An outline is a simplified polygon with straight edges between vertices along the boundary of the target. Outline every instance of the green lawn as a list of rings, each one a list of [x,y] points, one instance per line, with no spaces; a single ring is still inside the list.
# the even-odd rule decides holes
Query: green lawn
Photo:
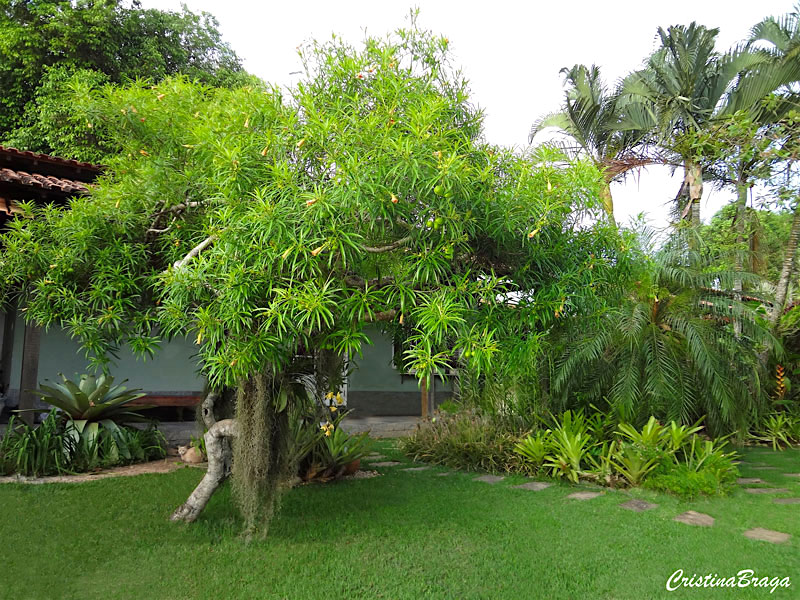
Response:
[[[0,537],[4,545],[0,575],[0,597],[18,600],[29,598],[130,598],[135,599],[262,598],[548,598],[800,598],[800,505],[776,505],[770,496],[756,496],[737,491],[733,497],[689,502],[645,491],[611,492],[590,501],[566,500],[574,486],[556,485],[538,493],[510,488],[522,478],[508,478],[495,486],[473,481],[475,474],[459,473],[446,477],[435,476],[440,470],[405,472],[399,467],[382,469],[384,477],[297,488],[287,493],[268,540],[245,545],[237,538],[239,523],[227,488],[213,499],[202,519],[191,526],[172,524],[166,518],[198,481],[202,473],[189,467],[170,474],[111,479],[81,484],[0,485]],[[684,589],[668,594],[664,586],[669,575],[679,567],[690,573],[731,576],[745,568],[770,577],[792,577],[792,587],[770,594],[768,589]],[[742,465],[743,476],[758,477],[800,494],[800,478],[783,477],[784,472],[800,472],[800,450],[776,453],[754,448],[745,452],[746,460],[780,467],[773,472]],[[745,539],[741,532],[756,526],[792,534],[790,542],[778,545]],[[713,528],[693,527],[671,521],[675,515],[690,509],[709,514],[717,520]],[[660,504],[656,510],[636,514],[617,507],[632,495]],[[383,453],[398,459],[401,455],[384,442]]]

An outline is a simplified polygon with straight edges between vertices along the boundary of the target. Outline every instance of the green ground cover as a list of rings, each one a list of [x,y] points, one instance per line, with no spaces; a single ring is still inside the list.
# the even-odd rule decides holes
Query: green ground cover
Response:
[[[237,537],[241,525],[227,487],[215,496],[199,522],[189,526],[167,522],[167,517],[198,481],[202,472],[189,468],[168,474],[118,478],[80,484],[0,485],[0,535],[5,547],[0,579],[0,598],[147,598],[151,599],[216,598],[656,598],[800,598],[800,505],[778,505],[771,495],[751,495],[738,488],[731,497],[687,501],[643,490],[613,491],[584,502],[565,498],[582,487],[557,483],[538,493],[512,488],[522,477],[509,477],[494,485],[474,481],[474,472],[438,477],[443,468],[407,473],[402,465],[380,469],[382,477],[299,487],[287,493],[267,540],[246,545]],[[690,573],[731,576],[746,568],[760,575],[793,578],[790,589],[682,589],[669,594],[664,588],[667,578],[679,567]],[[759,448],[744,450],[744,460],[778,469],[758,469],[759,464],[742,464],[742,477],[757,477],[800,496],[800,478],[783,475],[800,472],[800,449],[778,452]],[[792,534],[790,541],[778,545],[746,539],[741,533],[756,526]],[[689,509],[715,517],[714,527],[695,527],[674,522],[673,517]],[[618,505],[633,497],[657,503],[657,508],[640,514],[622,509]],[[409,462],[387,441],[376,448],[389,458]]]

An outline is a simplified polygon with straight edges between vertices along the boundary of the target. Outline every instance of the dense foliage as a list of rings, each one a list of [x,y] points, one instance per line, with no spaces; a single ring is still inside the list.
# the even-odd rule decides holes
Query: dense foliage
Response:
[[[596,305],[619,248],[616,231],[590,218],[602,214],[597,197],[601,177],[591,161],[567,161],[563,154],[546,148],[520,156],[481,141],[481,113],[470,103],[465,80],[448,65],[447,40],[411,28],[388,40],[369,39],[360,51],[336,41],[305,48],[307,77],[288,97],[265,85],[220,90],[175,77],[158,84],[101,89],[74,105],[90,123],[105,126],[123,152],[108,160],[108,171],[88,198],[74,200],[68,209],[26,207],[35,218],[15,221],[5,235],[0,270],[6,298],[17,294],[30,320],[68,328],[100,365],[123,342],[142,354],[154,350],[160,337],[188,333],[196,340],[203,372],[213,386],[239,386],[237,412],[248,446],[273,448],[282,457],[279,441],[289,431],[281,413],[298,398],[296,381],[304,351],[358,354],[366,340],[363,325],[376,322],[403,328],[408,348],[404,359],[422,378],[458,362],[477,372],[487,372],[497,351],[583,306]],[[256,481],[283,468],[234,462],[234,467],[250,474],[239,481]]]
[[[207,13],[195,14],[184,7],[181,12],[142,9],[138,2],[84,0],[73,2],[58,0],[37,1],[3,0],[0,4],[0,86],[4,91],[0,102],[0,140],[31,150],[48,152],[88,160],[98,160],[103,154],[103,132],[96,132],[70,110],[67,98],[71,89],[98,85],[107,82],[120,83],[143,79],[154,82],[179,73],[211,85],[227,85],[244,80],[240,61],[228,45],[222,42],[215,19]]]
[[[152,425],[142,429],[120,425],[94,430],[93,435],[83,435],[86,430],[54,409],[49,412],[40,424],[32,426],[13,417],[9,421],[7,430],[0,442],[0,473],[35,477],[60,474],[70,474],[91,471],[101,468],[162,458],[166,456],[166,442],[162,434]]]
[[[734,461],[737,455],[729,450],[724,440],[713,441],[700,437],[701,426],[680,425],[674,421],[662,426],[652,416],[641,429],[601,412],[566,411],[558,416],[543,419],[530,431],[519,431],[508,427],[508,422],[466,411],[440,414],[436,420],[425,425],[409,438],[401,441],[401,448],[412,458],[461,469],[522,474],[563,479],[576,483],[583,480],[614,487],[645,485],[687,497],[724,494],[730,491],[738,473]]]

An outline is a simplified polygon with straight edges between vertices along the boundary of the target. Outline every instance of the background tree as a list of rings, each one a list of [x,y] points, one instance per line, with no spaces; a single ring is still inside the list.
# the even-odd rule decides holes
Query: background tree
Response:
[[[728,292],[737,274],[733,271],[697,271],[697,264],[686,265],[683,252],[684,243],[675,236],[655,253],[646,235],[637,243],[640,259],[631,261],[633,268],[627,291],[615,302],[610,302],[594,319],[578,318],[565,323],[554,347],[561,352],[555,363],[551,391],[561,408],[596,407],[610,411],[623,422],[641,423],[651,416],[689,424],[704,416],[705,424],[712,435],[745,431],[765,412],[764,367],[758,354],[760,348],[773,342],[770,332],[757,312]],[[741,325],[737,333],[733,327],[734,321]]]
[[[142,9],[138,2],[127,3],[120,0],[39,1],[1,0],[0,5],[0,87],[4,90],[0,102],[0,141],[17,144],[27,149],[71,155],[69,144],[58,144],[66,134],[58,131],[61,122],[52,120],[54,97],[63,95],[70,74],[79,72],[79,80],[96,84],[105,81],[118,83],[140,79],[158,81],[166,76],[181,73],[207,84],[230,85],[241,81],[244,75],[238,57],[221,39],[215,18],[207,13],[195,14],[184,7],[181,12]],[[87,128],[84,121],[77,132]]]
[[[603,83],[597,65],[588,66],[578,64],[569,69],[562,69],[567,87],[564,105],[560,111],[546,115],[533,124],[528,138],[531,143],[539,132],[548,127],[556,127],[576,141],[579,150],[591,158],[603,174],[603,185],[601,195],[606,213],[613,223],[613,200],[610,189],[611,182],[622,180],[630,170],[649,163],[634,151],[648,129],[619,128],[624,110],[618,103],[618,95],[610,93]]]
[[[644,68],[629,75],[623,84],[623,94],[632,102],[641,104],[646,121],[633,125],[640,128],[650,124],[658,144],[678,157],[684,168],[684,179],[678,197],[677,213],[695,225],[700,224],[700,203],[703,187],[703,167],[693,143],[695,135],[705,130],[714,119],[732,111],[730,97],[734,95],[741,74],[768,60],[765,54],[744,49],[735,49],[722,56],[714,49],[718,30],[692,23],[688,26],[675,26],[657,30],[662,46],[648,58]],[[758,79],[759,91],[771,86]],[[776,88],[776,84],[755,99],[759,100]]]
[[[160,336],[191,335],[197,343],[203,371],[214,389],[237,388],[236,418],[215,422],[209,396],[210,429],[206,437],[210,463],[206,477],[173,518],[194,520],[225,475],[220,439],[234,436],[234,488],[250,531],[268,522],[286,460],[287,408],[304,394],[308,354],[357,355],[366,341],[362,328],[370,322],[407,328],[406,362],[423,379],[455,362],[485,373],[501,345],[496,325],[511,314],[533,332],[593,301],[595,283],[614,267],[617,242],[613,228],[586,225],[601,209],[596,197],[602,177],[589,160],[568,163],[562,153],[546,148],[521,156],[482,142],[482,114],[470,104],[466,82],[448,66],[447,40],[411,27],[386,40],[369,39],[359,51],[337,40],[304,48],[306,79],[286,98],[269,86],[212,89],[180,79],[91,93],[77,109],[92,126],[104,125],[122,151],[109,158],[108,170],[89,198],[74,199],[69,209],[26,207],[35,218],[15,221],[4,238],[0,270],[6,299],[17,293],[28,318],[44,325],[67,327],[101,366],[111,350],[125,343],[142,354],[154,349]]]

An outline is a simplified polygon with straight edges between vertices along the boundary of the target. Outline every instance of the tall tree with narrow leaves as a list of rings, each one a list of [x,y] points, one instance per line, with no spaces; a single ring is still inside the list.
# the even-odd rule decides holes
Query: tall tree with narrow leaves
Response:
[[[155,85],[108,88],[75,105],[90,123],[107,127],[120,149],[89,198],[75,199],[69,209],[25,207],[33,219],[19,219],[3,237],[0,276],[6,298],[17,295],[30,321],[64,327],[81,341],[98,364],[104,364],[109,351],[124,343],[143,354],[156,348],[159,336],[190,335],[196,340],[203,371],[213,388],[238,388],[236,420],[209,421],[209,475],[173,518],[193,521],[225,475],[219,441],[237,435],[241,461],[234,460],[234,486],[251,529],[265,524],[272,510],[277,480],[285,468],[286,409],[303,394],[304,356],[322,351],[356,356],[367,341],[363,329],[368,322],[404,327],[409,345],[404,360],[423,379],[456,363],[485,372],[503,344],[495,325],[510,314],[530,331],[546,328],[597,296],[597,282],[613,272],[618,244],[616,231],[603,223],[587,226],[602,210],[598,197],[602,177],[590,160],[570,161],[551,147],[520,155],[482,142],[482,113],[471,104],[465,80],[449,66],[448,41],[412,26],[386,39],[369,39],[357,50],[336,39],[302,48],[307,77],[287,96],[267,85],[216,90],[178,78]]]

